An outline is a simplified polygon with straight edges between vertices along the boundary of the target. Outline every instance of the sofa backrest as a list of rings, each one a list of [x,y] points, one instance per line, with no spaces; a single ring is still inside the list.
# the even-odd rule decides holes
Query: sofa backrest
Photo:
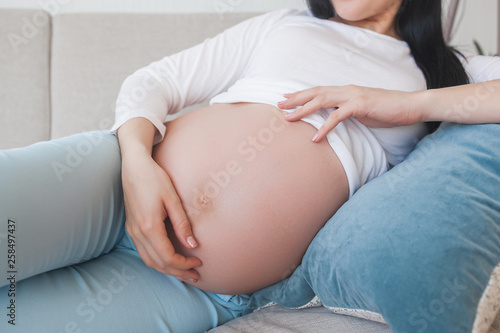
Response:
[[[0,149],[24,146],[38,141],[52,139],[80,132],[99,129],[109,129],[114,121],[114,108],[116,97],[125,78],[136,70],[164,57],[192,46],[257,13],[195,14],[70,13],[57,15],[52,18],[47,14],[40,11],[2,9],[0,13],[0,36],[16,35],[27,40],[16,47],[7,37],[0,40]],[[30,29],[24,26],[32,26],[39,31],[30,38],[25,38]],[[42,23],[41,15],[45,16],[46,24]]]
[[[49,138],[50,126],[50,97],[49,93],[50,79],[49,67],[50,63],[51,19],[49,15],[39,10],[0,10],[0,149],[5,148],[18,147]]]
[[[41,10],[0,9],[0,149],[25,146],[38,141],[53,139],[79,132],[98,129],[109,129],[113,123],[115,100],[124,79],[136,70],[156,60],[194,45],[257,13],[193,14],[133,14],[101,13],[72,13],[60,14],[53,17]],[[449,26],[444,30],[450,30],[453,20],[445,20]]]

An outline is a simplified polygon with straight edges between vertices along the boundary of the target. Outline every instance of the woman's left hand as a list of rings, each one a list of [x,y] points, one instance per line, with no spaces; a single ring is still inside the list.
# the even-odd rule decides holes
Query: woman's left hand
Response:
[[[289,121],[296,121],[321,109],[336,108],[330,115],[313,139],[314,142],[318,142],[324,138],[328,132],[334,128],[342,121],[350,117],[354,117],[366,126],[375,127],[389,127],[409,125],[422,121],[422,115],[418,112],[413,110],[412,105],[411,93],[350,85],[341,87],[331,86],[317,87],[285,95],[286,100],[278,103],[278,107],[284,110],[300,106],[302,107],[284,117]]]

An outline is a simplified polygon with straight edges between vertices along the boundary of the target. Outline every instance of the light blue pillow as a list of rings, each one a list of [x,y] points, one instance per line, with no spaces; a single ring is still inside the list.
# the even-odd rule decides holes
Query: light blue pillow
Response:
[[[471,332],[477,314],[478,306],[496,266],[500,263],[500,125],[462,125],[443,123],[437,132],[424,138],[406,160],[384,175],[363,186],[335,215],[318,234],[311,244],[301,264],[289,279],[254,293],[251,299],[251,306],[256,309],[272,301],[288,307],[300,307],[317,295],[325,306],[336,309],[364,310],[380,314],[394,332],[433,332],[446,333]],[[500,294],[491,295],[494,302],[500,303]]]

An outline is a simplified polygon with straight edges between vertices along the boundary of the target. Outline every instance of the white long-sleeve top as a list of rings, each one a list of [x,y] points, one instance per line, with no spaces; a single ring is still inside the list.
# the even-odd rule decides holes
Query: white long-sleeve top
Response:
[[[368,30],[314,17],[307,11],[279,10],[249,19],[194,47],[155,62],[137,71],[124,81],[117,100],[116,121],[111,131],[115,133],[122,124],[135,117],[142,117],[151,121],[158,130],[155,136],[155,144],[163,139],[166,129],[164,125],[167,115],[175,113],[187,106],[210,100],[210,104],[248,102],[269,104],[275,106],[283,99],[283,94],[318,86],[342,86],[351,84],[363,86],[405,91],[414,91],[427,89],[425,79],[415,63],[405,42]],[[347,175],[351,195],[363,184],[387,170],[389,166],[401,162],[427,132],[423,124],[390,128],[368,128],[354,119],[347,119],[328,134],[327,139],[342,163]],[[302,119],[319,129],[333,109],[325,109]]]

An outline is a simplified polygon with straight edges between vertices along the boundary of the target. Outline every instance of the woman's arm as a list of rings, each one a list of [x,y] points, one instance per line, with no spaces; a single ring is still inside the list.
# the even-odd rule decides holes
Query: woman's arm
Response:
[[[141,257],[147,265],[167,274],[194,280],[198,279],[198,273],[193,269],[202,263],[196,258],[185,258],[175,252],[167,236],[164,221],[168,214],[178,238],[185,247],[192,248],[197,246],[191,227],[174,187],[168,176],[151,157],[152,147],[163,139],[166,129],[164,123],[168,114],[172,114],[188,106],[202,102],[225,90],[242,76],[258,44],[289,11],[283,10],[262,15],[238,24],[215,37],[187,50],[165,58],[137,71],[124,81],[117,100],[115,124],[111,131],[117,133],[122,153],[122,179],[124,192],[126,213],[126,227]]]
[[[283,109],[289,109],[299,106],[303,106],[292,113],[286,114],[286,119],[290,121],[296,121],[322,108],[337,108],[330,116],[312,141],[318,142],[331,130],[342,121],[350,117],[354,117],[365,125],[373,127],[388,127],[410,125],[418,122],[433,121],[446,121],[472,124],[477,123],[500,123],[500,80],[484,82],[454,87],[414,92],[405,92],[355,86],[335,87],[317,87],[285,95],[287,99],[277,105]]]
[[[185,247],[193,248],[197,246],[188,220],[172,183],[166,174],[151,157],[154,133],[156,129],[151,122],[143,118],[135,118],[122,125],[117,133],[120,143],[122,159],[122,177],[126,214],[126,227],[143,261],[148,265],[166,274],[176,276],[181,279],[190,279],[195,281],[199,278],[198,274],[193,268],[201,265],[201,261],[193,257],[188,258],[176,253],[167,235],[164,222],[168,213],[177,237]]]
[[[252,58],[255,51],[263,40],[286,16],[290,14],[291,10],[280,10],[255,17],[242,22],[207,40],[200,44],[170,56],[164,58],[136,71],[126,79],[122,85],[117,99],[114,125],[110,132],[115,133],[119,127],[132,118],[141,117],[149,120],[157,129],[154,139],[154,144],[159,143],[164,137],[166,128],[164,124],[168,115],[174,114],[186,107],[206,101],[225,91],[243,75]]]
[[[414,93],[411,99],[411,112],[421,114],[422,121],[444,121],[470,124],[487,123],[500,123],[500,80],[489,81],[461,86],[439,89],[430,90]]]
[[[484,123],[500,123],[500,57],[474,56],[465,63],[465,67],[471,78],[472,84],[454,87],[414,92],[404,92],[354,86],[338,87],[317,87],[285,95],[286,100],[277,105],[284,110],[303,106],[285,117],[290,121],[296,121],[322,108],[337,108],[330,116],[312,140],[318,142],[332,129],[345,119],[353,117],[365,125],[373,127],[389,127],[409,125],[419,122],[434,121],[445,121],[471,124]]]

